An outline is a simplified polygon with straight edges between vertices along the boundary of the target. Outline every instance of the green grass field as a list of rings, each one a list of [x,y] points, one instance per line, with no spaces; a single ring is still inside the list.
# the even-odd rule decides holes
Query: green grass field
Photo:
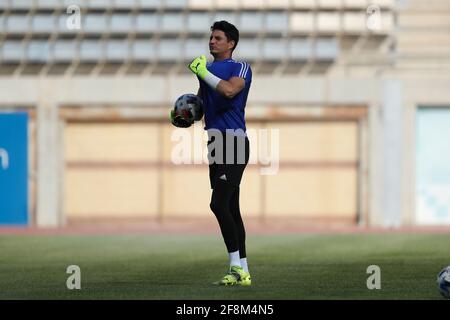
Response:
[[[0,236],[0,299],[442,299],[436,288],[436,274],[445,266],[450,264],[450,234],[352,234],[250,235],[248,241],[248,257],[253,283],[252,287],[217,287],[210,284],[226,272],[228,258],[220,235],[188,236],[139,235],[77,236]],[[66,268],[70,265],[78,265],[81,269],[81,290],[67,290],[66,285]],[[365,271],[369,265],[378,265],[381,269],[381,290],[368,290],[366,284],[369,275]]]

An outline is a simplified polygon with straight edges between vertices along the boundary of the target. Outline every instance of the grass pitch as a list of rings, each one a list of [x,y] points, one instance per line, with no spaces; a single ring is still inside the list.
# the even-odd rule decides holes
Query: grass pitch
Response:
[[[75,236],[0,236],[0,299],[234,299],[442,299],[437,290],[436,281],[437,273],[444,267],[450,264],[449,244],[450,234],[344,234],[248,235],[248,259],[253,282],[252,287],[218,287],[210,285],[225,273],[228,260],[224,244],[220,235],[186,236],[141,235]],[[66,286],[67,275],[66,270],[69,265],[78,265],[81,269],[81,290],[68,290]],[[366,282],[370,274],[366,273],[368,265],[378,265],[381,269],[381,289],[368,290]]]

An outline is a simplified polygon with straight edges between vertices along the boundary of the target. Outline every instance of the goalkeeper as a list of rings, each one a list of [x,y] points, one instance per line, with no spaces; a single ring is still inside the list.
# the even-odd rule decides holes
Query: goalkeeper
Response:
[[[212,191],[210,206],[218,221],[220,228],[229,256],[229,267],[225,277],[214,283],[220,285],[252,285],[247,263],[245,241],[246,235],[239,204],[240,182],[249,159],[249,141],[246,134],[245,115],[245,108],[252,78],[252,72],[249,64],[245,62],[238,62],[232,59],[232,53],[239,41],[239,32],[235,26],[225,21],[217,21],[211,27],[209,46],[210,53],[214,58],[213,62],[207,62],[204,55],[195,59],[190,63],[189,68],[199,79],[200,87],[197,95],[203,99],[205,115],[205,129],[208,133],[208,146],[209,174]],[[222,143],[218,143],[218,137]]]

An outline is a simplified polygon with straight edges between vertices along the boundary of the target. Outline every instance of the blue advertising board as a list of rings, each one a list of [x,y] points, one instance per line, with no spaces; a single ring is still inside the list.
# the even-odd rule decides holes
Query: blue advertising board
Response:
[[[28,225],[28,113],[0,113],[0,225]]]
[[[450,108],[439,107],[437,108],[428,107],[418,108],[417,121],[417,137],[416,160],[416,223],[423,225],[450,225],[450,145],[449,141],[450,133]]]

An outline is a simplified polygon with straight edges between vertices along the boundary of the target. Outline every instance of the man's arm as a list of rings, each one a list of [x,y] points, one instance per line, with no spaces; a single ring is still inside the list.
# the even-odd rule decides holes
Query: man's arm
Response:
[[[219,81],[218,86],[217,84],[216,90],[223,96],[229,99],[230,99],[237,95],[245,86],[245,81],[243,78],[237,77],[233,77],[228,80],[229,81],[223,80]]]
[[[238,77],[233,77],[228,80],[224,80],[217,77],[213,74],[208,71],[206,67],[206,58],[203,54],[202,56],[193,60],[189,65],[189,69],[201,79],[208,85],[219,92],[223,96],[230,99],[237,95],[245,86],[245,79]]]

